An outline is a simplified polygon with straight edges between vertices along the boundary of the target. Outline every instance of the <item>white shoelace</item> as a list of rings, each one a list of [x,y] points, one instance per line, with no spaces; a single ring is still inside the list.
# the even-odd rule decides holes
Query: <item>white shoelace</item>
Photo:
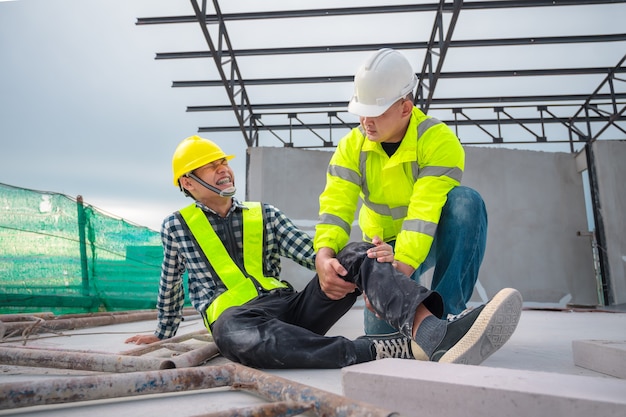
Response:
[[[376,359],[391,358],[404,358],[406,359],[411,358],[409,346],[406,340],[401,338],[391,339],[376,340],[374,343],[376,351]]]
[[[448,323],[457,320],[471,312],[474,308],[475,307],[468,307],[460,313],[456,314],[457,315],[448,314],[447,319]]]

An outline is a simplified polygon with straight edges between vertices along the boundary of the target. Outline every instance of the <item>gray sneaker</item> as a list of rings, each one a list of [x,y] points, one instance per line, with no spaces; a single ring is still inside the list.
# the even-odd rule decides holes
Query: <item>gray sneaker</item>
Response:
[[[372,350],[374,355],[374,359],[394,358],[407,359],[414,359],[414,358],[411,348],[411,340],[399,333],[390,333],[392,334],[372,335],[367,335],[359,337],[358,339],[365,339],[371,341],[372,345]]]
[[[522,304],[522,297],[516,289],[507,288],[498,292],[489,302],[466,313],[448,323],[446,335],[429,359],[430,361],[479,365],[508,341],[515,330],[521,316]]]

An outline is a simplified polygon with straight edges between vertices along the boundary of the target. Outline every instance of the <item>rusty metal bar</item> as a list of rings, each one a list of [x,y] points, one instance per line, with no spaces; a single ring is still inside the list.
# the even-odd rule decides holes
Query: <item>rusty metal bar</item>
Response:
[[[300,403],[313,402],[316,414],[323,416],[389,416],[398,415],[365,403],[359,402],[315,388],[284,379],[271,374],[262,372],[255,369],[236,364],[237,369],[233,376],[233,388],[255,393],[268,400],[275,401],[283,400],[288,401],[295,401]]]
[[[103,354],[110,355],[113,354],[109,351],[107,351],[88,349],[71,349],[55,347],[46,346],[45,348],[38,346],[22,346],[24,345],[17,346],[10,344],[4,346],[7,348],[17,348],[25,350],[42,350],[56,352],[61,352],[66,354],[79,353],[98,353]]]
[[[80,370],[85,371],[108,372],[124,373],[131,372],[173,368],[174,366],[170,359],[134,357],[97,353],[88,353],[68,351],[49,351],[42,349],[29,349],[0,347],[0,363],[21,366]],[[161,368],[162,364],[166,368]]]
[[[14,382],[0,385],[0,409],[9,409],[41,405],[56,404],[154,394],[185,391],[228,386],[231,380],[232,368],[185,368],[178,370],[168,370],[99,375],[84,377],[59,378],[43,381]]]
[[[344,397],[237,364],[217,366],[174,369],[167,370],[53,379],[51,380],[0,384],[0,409],[9,409],[34,406],[67,403],[153,394],[177,392],[229,386],[254,393],[268,400],[275,401],[292,401],[303,404],[311,402],[317,415],[343,417],[381,417],[397,416],[397,414],[366,403]]]
[[[44,319],[51,319],[56,316],[51,312],[38,312],[40,313],[20,314],[0,314],[0,321],[4,322],[27,321],[32,321],[36,317]]]
[[[90,371],[123,373],[198,366],[220,353],[214,343],[207,343],[206,345],[186,353],[169,358],[143,357],[73,351],[54,351],[43,349],[28,349],[8,347],[0,347],[0,363],[12,365]]]
[[[313,404],[309,403],[300,403],[289,401],[280,401],[282,402],[277,402],[248,407],[232,408],[227,410],[199,415],[192,417],[280,417],[286,417],[298,415],[313,409]]]
[[[57,318],[46,320],[32,315],[32,321],[25,321],[5,322],[5,332],[7,337],[18,332],[39,333],[48,331],[69,330],[91,327],[95,327],[116,324],[150,320],[156,320],[157,316],[156,311],[144,311],[140,312],[120,313],[103,313],[79,317]]]
[[[164,360],[161,365],[160,369],[183,368],[197,366],[205,362],[218,355],[219,351],[215,343],[206,343],[206,345],[192,350],[188,352],[175,356],[168,360]]]
[[[122,355],[137,356],[157,350],[163,347],[164,344],[174,343],[184,341],[197,336],[202,335],[208,335],[208,331],[206,329],[202,329],[197,331],[182,335],[177,336],[147,345],[121,352],[119,353]]]

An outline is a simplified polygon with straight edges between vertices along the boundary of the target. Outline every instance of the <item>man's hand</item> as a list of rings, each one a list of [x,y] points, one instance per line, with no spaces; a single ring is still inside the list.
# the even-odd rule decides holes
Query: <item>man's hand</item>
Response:
[[[125,343],[133,343],[138,345],[155,343],[160,341],[160,339],[154,335],[135,335],[125,340]]]
[[[376,246],[368,250],[367,254],[369,258],[376,258],[378,262],[391,262],[395,269],[409,277],[410,277],[416,269],[411,266],[399,261],[395,260],[394,256],[393,247],[387,243],[382,241],[378,236],[374,236],[372,243]]]
[[[394,261],[394,265],[395,269],[401,272],[406,275],[406,276],[411,277],[411,276],[415,270],[416,269],[409,265],[399,261]]]
[[[333,250],[329,248],[320,248],[316,255],[316,269],[319,279],[321,290],[332,300],[338,300],[343,298],[349,293],[356,291],[356,285],[348,282],[340,277],[347,275],[347,270],[342,266],[336,258]]]
[[[367,250],[367,257],[377,259],[378,262],[394,262],[394,254],[392,246],[385,242],[377,236],[373,236],[372,243],[376,246]]]

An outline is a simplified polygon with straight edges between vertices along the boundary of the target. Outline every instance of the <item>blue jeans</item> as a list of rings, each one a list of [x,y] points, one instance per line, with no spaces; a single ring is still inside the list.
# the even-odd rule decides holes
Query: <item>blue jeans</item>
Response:
[[[487,234],[487,214],[484,202],[479,193],[469,187],[457,186],[449,192],[447,200],[444,206],[431,249],[426,259],[416,270],[410,278],[419,283],[421,275],[434,266],[431,289],[440,294],[444,303],[444,318],[449,314],[457,314],[467,308],[466,304],[471,298],[485,251]],[[379,319],[369,310],[365,309],[364,318],[364,329],[366,334],[383,334],[398,331],[387,323]],[[394,245],[396,241],[388,243]]]

